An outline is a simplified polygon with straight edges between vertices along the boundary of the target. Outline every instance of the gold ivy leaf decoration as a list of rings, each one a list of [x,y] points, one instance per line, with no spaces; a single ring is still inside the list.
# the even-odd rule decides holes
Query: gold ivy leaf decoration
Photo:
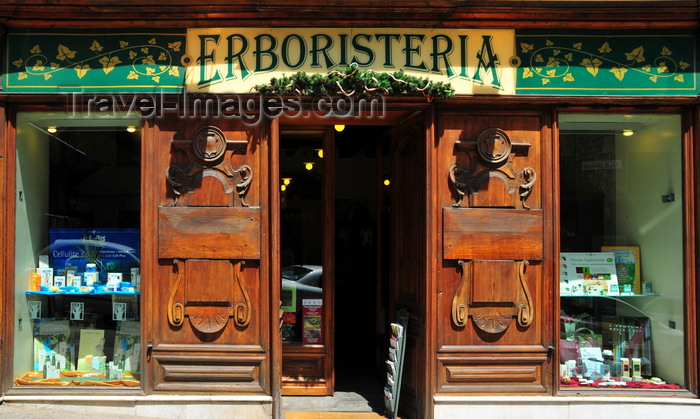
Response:
[[[662,49],[661,55],[664,56],[668,56],[672,55],[672,51],[670,51],[665,45]]]
[[[569,52],[571,53],[569,53],[565,55],[565,59],[570,62],[573,61],[573,53]]]
[[[98,52],[102,51],[103,47],[101,45],[97,40],[93,40],[93,42],[90,48],[88,48],[94,52]]]
[[[23,66],[24,62],[22,58],[21,58],[12,62],[12,64],[16,66],[17,68],[21,68]]]
[[[35,46],[30,49],[30,53],[35,54],[40,54],[41,52],[41,50],[38,44],[35,45]]]
[[[560,62],[553,57],[549,57],[549,59],[546,65],[546,66],[550,67],[555,66],[559,66]]]
[[[534,76],[534,74],[530,68],[524,68],[523,73],[523,78],[529,78]],[[175,68],[177,67],[172,67]]]
[[[535,68],[535,70],[537,73],[541,73],[543,70],[544,69],[540,67],[536,67],[538,68]]]
[[[528,44],[523,42],[522,41],[520,45],[521,47],[522,53],[527,53],[533,50],[534,48],[534,44]]]
[[[102,57],[99,61],[103,66],[103,71],[107,74],[113,70],[115,66],[121,63],[121,60],[116,56],[110,57],[104,56],[106,57]]]
[[[556,56],[560,54],[561,52],[562,51],[558,49],[554,49],[553,51],[553,55]]]
[[[550,46],[554,45],[554,43],[548,39],[545,42],[546,46]]]
[[[649,77],[652,82],[656,83],[658,79],[658,76],[656,75],[652,75]]]
[[[176,41],[178,42],[168,43],[168,48],[174,51],[180,51],[181,45],[181,41]]]
[[[37,60],[35,64],[32,68],[32,71],[37,72],[41,72],[43,71],[45,67],[42,60]]]
[[[550,77],[555,77],[556,75],[556,69],[550,69],[552,70],[549,70],[545,73]]]
[[[154,45],[157,43],[156,38],[154,37],[149,40],[148,41],[149,44]]]
[[[642,70],[646,72],[650,72],[651,70],[651,65],[649,64],[644,66],[643,65]]]
[[[544,60],[542,56],[540,55],[542,54],[538,54],[535,58],[535,62],[544,62]]]
[[[133,60],[138,54],[134,51],[130,51],[129,54],[129,59]]]
[[[120,47],[121,48],[126,48],[129,44],[129,42],[125,41],[119,41]]]
[[[168,66],[162,65],[160,66],[159,67],[160,71],[163,72],[167,70],[168,68]]]
[[[622,81],[624,79],[625,75],[625,74],[628,70],[627,68],[619,67],[612,67],[610,70],[615,76],[618,80]]]
[[[573,44],[573,48],[577,50],[581,50],[582,48],[582,43],[578,42],[580,43],[577,43]]]
[[[171,67],[168,73],[170,75],[177,77],[181,76],[180,75],[178,67],[174,66],[172,67]]]
[[[28,76],[28,74],[24,72],[20,72],[19,74],[18,72],[18,80],[22,80],[27,78]]]
[[[52,74],[50,73],[45,73],[43,74],[45,79],[46,80],[47,80],[51,78],[52,76]]]
[[[644,54],[644,50],[643,46],[640,46],[636,48],[631,52],[626,52],[625,55],[628,61],[635,61],[639,63],[645,61]]]
[[[155,69],[150,67],[146,67],[146,75],[150,75],[155,74]]]
[[[674,79],[675,80],[680,82],[684,82],[684,76],[683,74],[679,74],[675,76]]]
[[[545,85],[549,83],[550,79],[546,78],[543,78],[542,81],[542,85]]]
[[[165,52],[161,52],[158,58],[159,61],[163,61],[167,59],[167,54],[166,56]]]
[[[58,49],[58,54],[56,57],[58,60],[63,61],[67,59],[71,59],[75,58],[76,52],[61,44],[60,43],[57,49]]]
[[[665,62],[660,62],[660,63],[656,70],[658,74],[659,73],[668,73],[669,71],[667,66]]]
[[[129,76],[128,74],[127,79],[134,79],[134,80],[139,78],[139,75],[134,71],[130,71]]]
[[[581,63],[581,65],[585,66],[588,72],[594,76],[594,77],[598,75],[599,68],[602,64],[602,61],[595,57],[592,61],[590,58],[585,58]]]
[[[146,58],[142,59],[142,63],[145,65],[154,65],[156,64],[154,60],[152,55],[148,55]]]
[[[571,82],[575,81],[575,80],[572,73],[568,73],[564,76],[563,80],[566,82]]]
[[[678,64],[681,69],[682,70],[686,70],[690,65],[690,64],[683,61],[680,61],[679,64]]]
[[[79,79],[82,79],[89,70],[91,69],[89,65],[87,64],[83,64],[85,65],[77,65],[75,68],[75,70]]]
[[[148,54],[149,50],[149,48],[148,47],[145,47],[141,48],[141,50],[144,54]]]
[[[612,50],[610,47],[608,42],[606,42],[597,50],[602,54],[610,53]]]
[[[155,76],[151,78],[157,83],[161,82],[160,81],[160,76]]]

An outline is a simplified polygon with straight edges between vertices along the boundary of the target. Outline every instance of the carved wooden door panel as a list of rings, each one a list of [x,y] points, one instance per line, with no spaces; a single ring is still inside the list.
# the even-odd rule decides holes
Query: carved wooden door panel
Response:
[[[221,392],[271,395],[270,362],[271,334],[270,328],[269,265],[262,239],[268,235],[266,195],[268,142],[261,127],[246,127],[235,121],[217,119],[213,121],[174,119],[161,122],[159,126],[149,131],[155,146],[145,148],[154,155],[144,157],[151,182],[146,187],[146,194],[156,196],[157,204],[146,210],[156,212],[146,217],[158,220],[145,234],[145,240],[157,253],[157,262],[150,269],[151,280],[146,296],[148,353],[150,388],[155,392]]]
[[[440,254],[438,282],[437,393],[545,393],[551,390],[550,366],[548,355],[551,342],[551,287],[552,269],[543,264],[546,255],[551,254],[551,219],[546,210],[551,208],[551,179],[545,165],[545,118],[539,113],[444,113],[438,116],[435,168],[440,212],[438,216],[436,246]]]

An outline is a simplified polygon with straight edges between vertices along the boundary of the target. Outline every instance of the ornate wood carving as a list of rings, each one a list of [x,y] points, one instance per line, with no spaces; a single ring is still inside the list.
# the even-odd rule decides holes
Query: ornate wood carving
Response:
[[[245,262],[241,260],[232,263],[232,278],[218,278],[206,281],[226,291],[231,295],[221,295],[215,289],[205,295],[198,293],[188,295],[188,282],[202,282],[200,278],[188,278],[187,261],[182,261],[174,258],[174,268],[177,274],[175,282],[170,291],[167,312],[169,323],[174,327],[181,327],[187,317],[193,328],[202,333],[211,334],[221,331],[227,324],[230,316],[234,318],[234,323],[239,327],[246,327],[250,322],[252,307],[250,298],[241,278],[241,270]],[[230,285],[234,279],[244,300],[233,304],[235,298],[234,287]]]
[[[227,139],[224,132],[215,126],[206,126],[201,128],[196,132],[191,140],[172,140],[173,154],[176,162],[169,166],[166,173],[166,178],[175,196],[175,206],[182,204],[179,199],[185,197],[184,205],[187,205],[187,196],[194,191],[201,182],[203,178],[212,177],[221,183],[225,193],[232,196],[236,190],[240,206],[248,206],[244,199],[249,189],[253,175],[252,167],[244,164],[236,169],[231,162],[230,157],[226,159],[226,149],[245,152],[249,141]],[[233,197],[230,203],[234,204]]]
[[[522,328],[531,325],[533,312],[532,301],[526,282],[526,269],[529,264],[528,260],[514,261],[490,261],[458,260],[462,270],[460,283],[453,298],[452,307],[452,321],[456,327],[465,327],[470,316],[477,327],[486,333],[497,334],[507,330],[514,317]],[[516,277],[493,277],[507,274],[510,270]]]
[[[490,128],[479,133],[475,140],[469,141],[458,140],[455,144],[456,151],[466,151],[466,163],[452,165],[449,170],[449,180],[458,196],[454,206],[460,206],[465,195],[468,195],[468,206],[482,206],[476,198],[480,190],[488,186],[492,190],[496,188],[492,185],[487,184],[492,181],[500,181],[505,189],[503,200],[498,206],[529,209],[525,202],[531,192],[536,180],[536,172],[532,167],[526,167],[518,172],[513,166],[513,159],[516,154],[526,155],[531,144],[525,143],[513,143],[505,131],[498,128]]]

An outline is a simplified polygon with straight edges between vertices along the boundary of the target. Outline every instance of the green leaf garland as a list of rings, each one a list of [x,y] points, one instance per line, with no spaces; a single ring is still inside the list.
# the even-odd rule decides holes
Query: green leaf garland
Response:
[[[299,72],[290,76],[284,76],[280,78],[272,78],[269,84],[256,85],[255,90],[262,94],[297,94],[302,96],[331,95],[343,95],[348,97],[363,98],[379,94],[390,96],[424,96],[430,101],[434,98],[449,98],[454,96],[455,92],[450,83],[436,82],[428,79],[408,75],[400,71],[392,73],[377,72],[372,70],[359,70],[357,64],[353,63],[343,71],[332,71],[325,75],[319,74],[308,75],[304,72]]]

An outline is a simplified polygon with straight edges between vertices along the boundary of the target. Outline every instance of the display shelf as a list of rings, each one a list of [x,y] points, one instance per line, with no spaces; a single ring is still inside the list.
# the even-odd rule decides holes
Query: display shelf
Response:
[[[90,292],[68,291],[57,292],[45,291],[25,291],[25,295],[36,295],[59,296],[80,296],[103,295],[140,295],[140,292],[114,291],[94,291]]]

